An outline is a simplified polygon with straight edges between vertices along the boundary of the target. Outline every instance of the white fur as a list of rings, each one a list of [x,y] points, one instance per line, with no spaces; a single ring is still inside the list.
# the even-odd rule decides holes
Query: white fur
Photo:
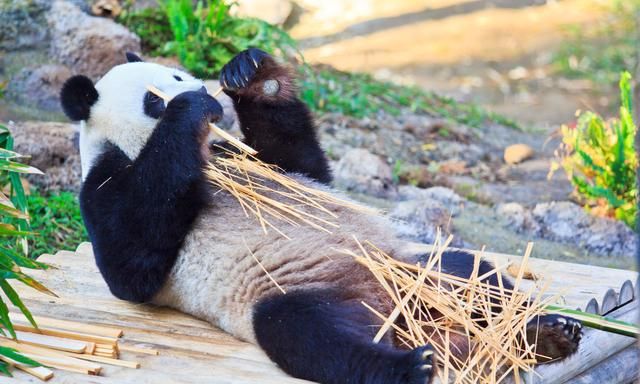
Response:
[[[89,119],[81,124],[80,131],[80,147],[83,179],[86,177],[96,158],[102,153],[104,144],[107,140],[119,147],[132,161],[136,158],[156,126],[157,120],[146,115],[142,106],[147,85],[153,85],[171,97],[187,91],[197,91],[203,86],[203,82],[182,71],[153,63],[136,62],[119,65],[113,68],[98,81],[95,86],[99,95],[97,102],[92,106]],[[174,75],[179,76],[183,81],[175,80]]]

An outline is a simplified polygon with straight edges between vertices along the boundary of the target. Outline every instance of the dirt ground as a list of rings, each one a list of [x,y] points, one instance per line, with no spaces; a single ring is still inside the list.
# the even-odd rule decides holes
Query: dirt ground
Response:
[[[606,111],[614,100],[606,96],[595,94],[588,82],[565,79],[554,75],[551,63],[552,54],[567,35],[568,27],[576,24],[585,26],[605,16],[606,0],[431,0],[427,2],[416,0],[391,1],[385,0],[365,0],[350,2],[338,0],[301,0],[298,19],[291,30],[294,37],[300,40],[305,58],[311,62],[328,63],[340,69],[369,72],[380,78],[408,84],[415,84],[467,101],[473,101],[534,127],[550,129],[573,119],[576,110],[588,108]]]

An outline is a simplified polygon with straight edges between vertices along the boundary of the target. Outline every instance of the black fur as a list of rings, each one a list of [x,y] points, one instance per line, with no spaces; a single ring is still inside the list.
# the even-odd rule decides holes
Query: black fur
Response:
[[[424,384],[433,377],[434,356],[429,346],[410,351],[397,349],[387,342],[376,344],[371,341],[381,323],[360,302],[357,296],[349,298],[348,293],[328,290],[321,291],[292,292],[266,299],[256,305],[253,322],[258,342],[270,358],[286,372],[295,377],[327,384]]]
[[[157,119],[161,117],[164,112],[166,108],[164,100],[158,96],[150,92],[146,92],[144,96],[143,102],[144,112],[147,116]]]
[[[125,55],[128,63],[139,62],[143,62],[143,60],[136,54],[132,52],[126,52]]]
[[[90,115],[90,110],[99,97],[98,91],[96,90],[92,81],[85,76],[78,75],[70,78],[64,83],[60,94],[61,104],[64,112],[71,120],[76,121],[87,120]]]
[[[220,104],[210,96],[199,92],[187,92],[179,95],[169,102],[163,117],[137,158],[132,161],[117,147],[109,145],[87,176],[81,191],[80,200],[83,217],[94,248],[97,264],[112,293],[119,298],[136,302],[149,301],[161,287],[174,263],[178,252],[197,215],[207,203],[206,184],[202,171],[207,161],[201,149],[206,142],[208,131],[206,122],[223,114]]]
[[[280,97],[276,96],[269,98],[256,94],[242,92],[243,88],[251,87],[254,80],[260,77],[261,71],[273,69],[275,61],[265,53],[256,49],[250,49],[240,53],[224,66],[221,72],[221,79],[225,92],[232,98],[246,143],[258,151],[258,158],[267,163],[275,164],[287,172],[300,173],[326,184],[331,182],[331,175],[326,157],[318,142],[311,114],[306,105],[296,97]],[[265,62],[271,65],[266,66]]]

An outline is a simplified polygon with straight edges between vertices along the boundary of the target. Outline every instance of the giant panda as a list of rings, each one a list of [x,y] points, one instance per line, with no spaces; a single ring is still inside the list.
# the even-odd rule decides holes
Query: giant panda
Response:
[[[392,334],[378,344],[371,340],[382,323],[361,304],[363,300],[384,314],[393,310],[393,302],[368,270],[337,250],[353,246],[352,235],[371,240],[390,255],[401,258],[403,243],[396,238],[387,219],[341,207],[333,208],[340,218],[341,226],[330,234],[308,227],[282,224],[291,240],[273,231],[265,234],[255,217],[246,217],[235,198],[208,184],[203,169],[214,154],[208,141],[208,122],[222,118],[222,106],[206,92],[203,82],[180,70],[142,61],[137,55],[127,53],[128,62],[113,68],[95,84],[80,74],[69,79],[61,90],[61,103],[70,120],[80,121],[80,146],[83,181],[80,197],[82,214],[95,252],[96,262],[112,293],[120,299],[168,306],[206,320],[241,339],[258,344],[275,363],[292,376],[322,383],[429,383],[434,376],[434,352],[429,344],[410,351],[395,344]],[[311,113],[297,95],[291,70],[256,48],[240,52],[220,72],[224,91],[233,101],[245,142],[257,150],[259,159],[275,165],[302,184],[332,192],[329,166],[317,138]],[[580,323],[564,316],[547,315],[531,320],[529,333],[546,359],[559,360],[575,352],[582,334]],[[472,255],[452,249],[443,254],[442,269],[449,273],[468,277],[474,267]],[[151,84],[173,97],[168,103],[146,91]],[[480,265],[480,274],[493,268],[484,261]],[[452,340],[459,348],[466,340]],[[286,293],[281,292],[271,279],[276,280]],[[260,260],[262,268],[251,255]]]

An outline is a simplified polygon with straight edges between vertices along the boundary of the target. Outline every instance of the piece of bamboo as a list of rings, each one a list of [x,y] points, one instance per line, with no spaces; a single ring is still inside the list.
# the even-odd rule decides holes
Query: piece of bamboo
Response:
[[[58,319],[41,316],[34,316],[34,319],[39,326],[71,331],[79,333],[97,335],[112,338],[118,338],[123,335],[123,331],[119,329],[114,328],[88,324],[67,320]],[[28,320],[21,314],[11,312],[10,317],[11,321],[16,323],[29,324]]]
[[[121,351],[144,354],[153,355],[159,355],[159,351],[157,349],[142,347],[138,347],[120,343],[118,345],[118,349]]]
[[[84,354],[74,354],[66,352],[65,351],[65,355],[79,359],[116,366],[120,366],[124,367],[137,369],[140,368],[140,363],[135,361],[130,361],[111,358],[96,355]]]
[[[43,347],[46,347],[58,350],[79,353],[85,353],[88,344],[85,342],[57,337],[44,335],[33,333],[20,331],[16,331],[16,337],[20,342]]]
[[[54,375],[53,371],[45,367],[39,366],[41,367],[35,367],[31,366],[21,363],[15,361],[5,356],[0,355],[0,360],[1,360],[16,368],[25,372],[43,381],[47,381],[53,377]]]
[[[257,151],[252,148],[231,135],[222,129],[218,127],[213,123],[209,123],[209,127],[211,131],[224,139],[237,148],[244,152],[252,155],[256,155]],[[148,91],[163,99],[167,104],[171,99],[171,97],[156,87],[152,85],[148,85],[147,88]]]
[[[87,334],[44,327],[35,328],[30,325],[26,325],[18,323],[13,324],[15,330],[45,335],[58,337],[75,340],[104,344],[115,345],[117,342],[117,338],[100,336]]]

